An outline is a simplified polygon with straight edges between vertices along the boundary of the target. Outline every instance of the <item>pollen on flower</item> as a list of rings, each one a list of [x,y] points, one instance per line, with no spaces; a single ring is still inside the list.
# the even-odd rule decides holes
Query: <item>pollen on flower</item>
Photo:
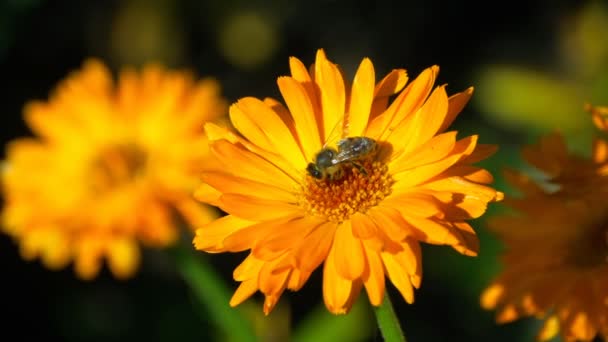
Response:
[[[140,174],[141,174],[145,166],[146,156],[143,150],[133,145],[115,145],[102,150],[94,159],[91,165],[92,183],[96,190],[111,189],[126,183],[130,182]]]
[[[340,180],[316,179],[307,175],[303,188],[301,204],[310,215],[321,216],[332,222],[341,222],[347,219],[356,212],[365,212],[370,208],[376,206],[387,196],[391,193],[391,188],[394,181],[388,172],[388,168],[385,164],[378,161],[368,161],[361,164],[368,174],[361,173],[357,167],[346,168],[344,176]]]

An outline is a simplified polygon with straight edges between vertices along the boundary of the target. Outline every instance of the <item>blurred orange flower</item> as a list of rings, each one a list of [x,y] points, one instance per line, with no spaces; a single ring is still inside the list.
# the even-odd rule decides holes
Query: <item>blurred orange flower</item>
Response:
[[[40,257],[45,266],[58,270],[74,260],[77,275],[84,279],[95,278],[105,257],[110,269],[117,278],[129,277],[136,271],[140,257],[139,243],[147,246],[164,247],[175,241],[179,233],[177,217],[193,225],[201,225],[217,217],[216,209],[201,205],[190,196],[199,182],[199,169],[208,153],[208,142],[202,131],[204,122],[226,114],[227,104],[221,96],[218,83],[211,79],[196,81],[188,73],[168,71],[157,65],[148,65],[140,72],[124,68],[115,85],[109,70],[99,61],[91,59],[84,63],[82,70],[73,73],[60,82],[48,101],[33,101],[24,107],[25,120],[37,136],[15,140],[7,145],[7,157],[3,164],[1,176],[5,204],[2,214],[2,228],[18,242],[22,256],[28,260]]]
[[[569,153],[561,135],[556,133],[543,138],[538,145],[524,148],[523,157],[547,176],[547,180],[535,181],[521,172],[509,170],[506,175],[510,183],[523,194],[520,198],[506,197],[505,203],[514,213],[492,218],[489,223],[490,227],[504,243],[506,249],[502,257],[505,268],[482,294],[481,303],[484,308],[497,310],[497,322],[502,323],[509,322],[525,316],[533,316],[546,320],[538,336],[538,340],[548,340],[560,333],[564,341],[592,341],[599,333],[604,339],[608,339],[608,305],[606,307],[608,272],[608,141],[595,139],[591,160]]]
[[[194,195],[203,202],[218,206],[228,215],[198,229],[194,240],[195,248],[212,253],[250,251],[248,257],[234,270],[234,279],[241,282],[230,303],[234,307],[259,290],[265,295],[264,312],[269,314],[285,289],[300,290],[315,269],[323,263],[323,297],[328,310],[336,315],[347,312],[364,286],[372,305],[379,306],[383,300],[386,274],[409,304],[414,300],[413,288],[420,287],[422,273],[420,242],[449,245],[464,255],[477,255],[478,240],[473,229],[466,221],[484,214],[488,203],[500,199],[503,194],[486,185],[493,181],[490,172],[472,165],[495,152],[494,146],[478,144],[478,136],[471,136],[458,140],[455,131],[444,132],[469,100],[472,88],[448,97],[444,86],[434,87],[438,66],[428,68],[409,84],[405,70],[395,69],[376,84],[373,63],[367,58],[362,60],[351,85],[346,83],[339,67],[328,60],[323,50],[318,50],[315,63],[309,70],[296,58],[290,58],[291,76],[278,77],[278,87],[288,107],[273,99],[242,98],[230,107],[230,117],[233,125],[242,135],[235,134],[211,124],[206,126],[215,163],[203,173],[204,183]]]

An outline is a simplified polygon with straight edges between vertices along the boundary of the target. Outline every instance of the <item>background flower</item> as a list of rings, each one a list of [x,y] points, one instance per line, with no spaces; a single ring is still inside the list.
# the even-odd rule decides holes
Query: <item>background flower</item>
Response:
[[[510,171],[506,176],[523,196],[507,198],[504,202],[514,210],[513,214],[491,218],[489,225],[507,246],[502,258],[504,263],[503,270],[484,292],[482,298],[482,306],[487,309],[496,309],[498,323],[505,323],[527,316],[535,316],[544,320],[544,324],[538,335],[539,340],[549,340],[559,332],[565,341],[592,341],[597,334],[605,339],[608,335],[608,309],[604,300],[608,294],[605,283],[608,278],[608,221],[606,200],[608,196],[607,155],[608,141],[596,138],[591,160],[568,153],[565,142],[561,135],[555,134],[542,139],[537,145],[524,149],[523,155],[526,160],[543,172],[547,179],[536,180],[522,172]]]
[[[178,217],[190,224],[202,224],[217,216],[215,209],[198,205],[190,196],[198,181],[198,172],[208,151],[207,142],[201,132],[203,123],[221,116],[225,110],[225,103],[219,93],[219,85],[212,79],[195,82],[188,73],[167,71],[157,65],[148,65],[140,72],[128,68],[123,70],[115,85],[109,70],[98,60],[87,60],[82,69],[71,74],[57,86],[48,101],[32,101],[25,106],[24,117],[37,136],[10,141],[2,170],[2,181],[5,204],[2,214],[2,228],[19,243],[21,255],[29,260],[39,257],[47,267],[58,270],[73,260],[78,277],[89,280],[98,274],[104,258],[115,276],[121,278],[131,276],[138,267],[140,256],[139,245],[165,247],[174,242],[180,234]]]

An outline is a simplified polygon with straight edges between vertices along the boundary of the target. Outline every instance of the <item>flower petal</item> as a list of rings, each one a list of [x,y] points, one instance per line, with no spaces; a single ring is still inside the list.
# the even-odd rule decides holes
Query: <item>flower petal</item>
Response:
[[[348,304],[353,288],[353,282],[342,278],[337,271],[335,263],[334,250],[333,248],[327,256],[324,264],[323,275],[323,296],[325,304],[329,311],[335,314],[346,314],[350,308]]]
[[[362,274],[365,268],[365,257],[363,253],[363,248],[360,240],[354,237],[352,231],[352,226],[349,219],[338,226],[336,232],[332,249],[335,256],[335,263],[336,271],[344,278],[350,280],[358,279]]]
[[[364,243],[366,260],[366,270],[362,277],[363,282],[367,292],[370,303],[374,306],[381,306],[384,297],[385,283],[384,267],[379,253],[373,248],[367,247],[367,243]]]
[[[422,106],[415,114],[411,115],[391,132],[386,134],[385,141],[392,145],[396,154],[402,153],[407,154],[427,142],[436,134],[444,119],[448,109],[448,100],[444,85],[434,89],[430,96]]]
[[[374,90],[375,76],[373,64],[368,58],[363,59],[355,76],[353,81],[349,107],[348,124],[348,136],[355,137],[363,135],[367,126],[374,94]]]
[[[306,90],[301,84],[291,77],[279,77],[277,82],[282,95],[289,109],[293,116],[298,137],[305,156],[306,160],[313,160],[314,156],[321,148],[321,139],[314,114],[314,109]]]
[[[312,271],[322,263],[326,258],[329,252],[333,242],[336,229],[336,223],[326,222],[312,231],[308,236],[302,240],[301,244],[295,248],[293,253],[296,267],[299,269],[306,271]]]
[[[288,160],[295,168],[302,169],[306,167],[307,162],[303,155],[301,150],[285,122],[272,110],[264,102],[252,97],[246,97],[241,99],[230,108],[230,112],[231,118],[237,129],[253,143],[270,151],[274,151]],[[259,139],[255,136],[249,138],[248,134],[259,131],[264,139],[260,142],[267,142],[268,146],[256,142],[253,138]],[[238,127],[244,126],[243,130]]]
[[[333,130],[338,129],[340,124],[344,125],[343,118],[344,118],[346,102],[346,94],[344,80],[337,66],[328,60],[323,50],[319,49],[316,54],[315,67],[315,82],[318,86],[320,93],[321,104],[324,122],[321,128],[323,142],[327,142]]]
[[[240,230],[255,223],[255,222],[239,218],[232,215],[226,215],[196,230],[196,234],[193,240],[194,247],[199,250],[204,250],[211,253],[225,251],[225,248],[223,244],[224,239],[235,232]]]
[[[466,105],[470,99],[473,93],[474,89],[473,87],[468,87],[465,91],[458,93],[454,94],[448,98],[449,102],[448,111],[438,132],[443,132],[452,124],[454,120]]]

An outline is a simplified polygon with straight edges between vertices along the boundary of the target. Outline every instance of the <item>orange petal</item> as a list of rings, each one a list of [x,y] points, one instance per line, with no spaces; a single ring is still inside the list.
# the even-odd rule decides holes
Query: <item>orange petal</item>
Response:
[[[380,306],[383,300],[385,288],[385,278],[382,261],[378,252],[373,248],[369,248],[366,243],[364,243],[365,249],[365,254],[367,261],[366,266],[367,264],[366,270],[362,278],[365,287],[371,304],[374,306]]]
[[[335,259],[333,249],[329,253],[326,260],[325,260],[323,272],[323,296],[325,304],[329,311],[335,314],[346,314],[350,308],[348,304],[353,288],[353,282],[345,279],[340,276],[336,270]]]
[[[344,118],[346,101],[346,94],[344,80],[337,66],[328,60],[323,50],[319,49],[317,52],[315,62],[315,82],[318,86],[320,94],[321,104],[323,116],[322,136],[323,142],[327,141],[329,136],[332,131]]]
[[[559,320],[554,314],[548,318],[545,321],[537,336],[537,340],[542,341],[547,341],[552,339],[558,335],[560,328],[559,324]]]
[[[255,279],[257,284],[257,280],[261,269],[264,265],[265,261],[256,258],[253,254],[249,254],[233,271],[233,278],[234,280],[243,282],[251,279]]]
[[[258,198],[239,194],[223,194],[220,200],[219,207],[226,212],[232,215],[245,219],[253,221],[267,221],[283,217],[292,216],[296,216],[302,212],[301,208],[295,204],[282,201],[278,201]]]
[[[296,194],[283,188],[277,187],[270,183],[263,183],[252,180],[239,177],[220,172],[206,172],[200,177],[203,181],[221,193],[234,193],[243,195],[268,199],[272,199],[285,202],[293,202],[297,201]]]
[[[418,111],[413,115],[411,120],[405,120],[402,125],[386,136],[386,140],[393,146],[395,153],[399,153],[401,149],[406,154],[424,144],[432,138],[438,131],[447,113],[448,107],[448,100],[444,85],[434,89],[430,96]]]
[[[235,231],[224,239],[222,243],[226,251],[237,252],[252,248],[257,244],[259,240],[273,236],[274,231],[275,232],[288,222],[292,221],[293,216],[289,216],[285,217],[281,217],[270,221],[265,221],[257,224],[251,225]]]
[[[440,206],[440,202],[432,195],[418,192],[410,192],[397,195],[390,196],[383,201],[383,206],[392,207],[402,212],[407,216],[429,217],[437,215],[441,213],[442,209]]]
[[[219,140],[212,143],[211,150],[219,160],[225,164],[227,170],[239,170],[239,177],[250,179],[256,181],[281,187],[289,191],[298,184],[281,169],[256,154],[234,145],[225,140]]]
[[[348,133],[348,136],[362,136],[364,133],[367,126],[374,94],[375,74],[372,62],[368,58],[364,58],[361,63],[358,70],[355,75],[352,86],[349,109],[348,121],[349,125],[347,129]]]
[[[258,280],[259,286],[260,291],[266,295],[280,295],[286,287],[287,279],[291,270],[286,269],[279,271],[275,271],[275,267],[277,263],[276,261],[274,262],[265,262],[260,271]]]
[[[230,117],[238,130],[252,142],[261,147],[266,148],[248,136],[249,132],[242,129],[237,126],[237,122],[244,123],[245,129],[251,129],[255,132],[260,131],[262,135],[269,144],[267,150],[272,151],[276,151],[278,155],[285,157],[295,168],[302,169],[306,167],[307,162],[300,149],[290,130],[279,116],[268,106],[264,102],[252,97],[246,97],[239,100],[236,104],[231,107]]]
[[[232,215],[226,215],[196,230],[196,235],[193,240],[194,247],[198,250],[203,250],[207,252],[225,252],[225,247],[223,244],[224,239],[235,232],[240,230],[255,223],[255,222],[239,218]]]
[[[402,124],[402,120],[414,113],[422,106],[432,89],[439,69],[436,65],[426,69],[399,94],[385,112],[374,119],[370,124],[367,131],[367,136],[374,137],[381,141],[386,141],[387,136],[393,132],[398,126]]]
[[[311,271],[320,265],[327,256],[334,239],[336,228],[336,223],[326,222],[312,231],[305,239],[303,239],[300,245],[294,249],[294,255],[296,267],[305,271]]]
[[[408,80],[407,72],[403,69],[393,69],[379,82],[377,84],[374,91],[374,97],[388,97],[393,95],[400,91],[404,87]]]
[[[287,285],[287,288],[293,291],[297,291],[300,290],[309,278],[312,273],[313,272],[307,271],[306,271],[295,268],[296,269],[292,269],[292,273],[291,271]]]
[[[395,255],[390,253],[385,252],[381,254],[382,260],[388,276],[391,281],[399,291],[407,303],[413,303],[414,299],[414,293],[412,285],[410,281],[408,270],[398,260]]]
[[[253,253],[258,257],[265,260],[276,255],[284,251],[289,250],[301,245],[302,241],[314,230],[318,228],[324,221],[320,218],[308,216],[303,216],[287,222],[276,228],[276,231],[269,235],[260,239],[254,248]]]
[[[240,304],[253,295],[258,289],[258,284],[257,279],[251,279],[241,283],[235,292],[230,300],[229,304],[232,308]]]
[[[291,77],[279,77],[277,82],[281,93],[294,119],[296,129],[298,133],[298,137],[306,160],[313,160],[314,156],[321,148],[321,139],[314,114],[314,109],[306,90],[301,84]]]
[[[365,255],[364,257],[361,241],[353,236],[351,223],[348,219],[338,226],[336,232],[332,249],[335,256],[335,264],[336,270],[340,275],[342,277],[349,280],[355,280],[361,276],[365,268]]]
[[[449,105],[447,114],[444,119],[442,124],[438,131],[441,132],[445,131],[453,122],[457,116],[463,109],[466,105],[470,99],[473,93],[474,89],[473,87],[469,87],[469,88],[462,92],[454,94],[449,97]]]
[[[477,136],[472,136],[459,140],[455,145],[454,149],[449,156],[437,162],[421,166],[420,167],[393,174],[393,178],[397,181],[392,188],[396,189],[406,189],[418,184],[420,184],[440,174],[456,163],[462,158],[474,150],[477,140]],[[393,165],[393,167],[398,168],[401,166],[399,165]]]
[[[391,157],[395,156],[391,163],[395,164],[391,168],[392,172],[398,172],[429,164],[440,160],[446,157],[454,148],[456,141],[457,132],[451,131],[438,135],[409,153],[401,153],[397,155],[394,150]]]

